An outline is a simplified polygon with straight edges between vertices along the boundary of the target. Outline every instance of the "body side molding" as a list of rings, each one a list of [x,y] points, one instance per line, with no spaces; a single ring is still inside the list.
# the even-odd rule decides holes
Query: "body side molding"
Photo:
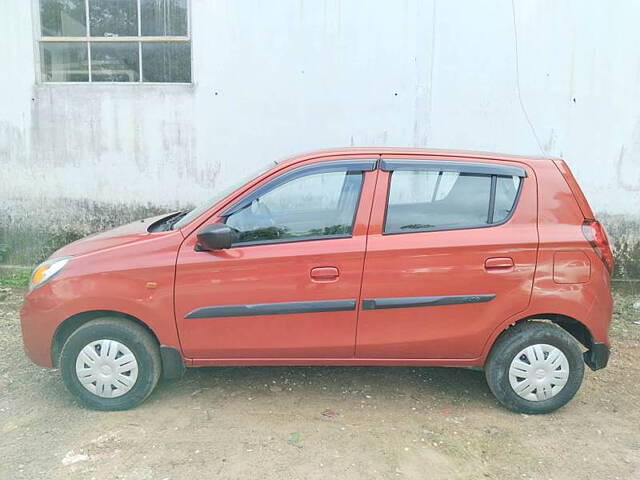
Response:
[[[385,309],[430,306],[436,306],[462,304],[481,303],[490,301],[497,296],[494,294],[479,294],[477,295],[462,295],[440,296],[404,297],[394,297],[382,298],[364,299],[362,305],[363,310]]]
[[[301,313],[331,312],[334,311],[351,311],[356,309],[356,299],[344,299],[342,300],[304,301],[292,302],[269,303],[251,304],[227,305],[206,306],[198,308],[185,315],[185,319],[204,318],[248,316],[273,315]]]

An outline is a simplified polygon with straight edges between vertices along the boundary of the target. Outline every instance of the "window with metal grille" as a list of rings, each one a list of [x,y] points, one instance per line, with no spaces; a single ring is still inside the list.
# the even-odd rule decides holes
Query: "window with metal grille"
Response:
[[[191,83],[191,41],[189,23],[188,0],[39,0],[39,10],[41,33],[39,40],[40,62],[40,77],[42,82],[64,82]]]

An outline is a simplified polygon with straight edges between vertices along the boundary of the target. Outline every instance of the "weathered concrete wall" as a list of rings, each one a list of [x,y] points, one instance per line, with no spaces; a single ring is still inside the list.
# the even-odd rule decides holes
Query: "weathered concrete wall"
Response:
[[[264,162],[311,149],[345,145],[396,145],[459,148],[561,156],[568,160],[596,211],[604,215],[617,247],[625,252],[623,275],[638,271],[640,229],[640,57],[639,2],[563,1],[515,2],[515,12],[509,0],[477,1],[263,0],[192,0],[193,86],[111,85],[48,85],[35,82],[35,51],[31,1],[6,0],[0,4],[0,28],[4,40],[0,55],[0,236],[0,243],[9,244],[6,261],[30,264],[66,238],[151,213],[200,202],[217,188]]]

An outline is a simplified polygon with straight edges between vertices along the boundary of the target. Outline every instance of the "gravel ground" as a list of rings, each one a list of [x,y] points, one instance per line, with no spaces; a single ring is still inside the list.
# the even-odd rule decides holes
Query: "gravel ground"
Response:
[[[209,478],[250,479],[380,478],[459,479],[491,478],[508,479],[640,479],[640,324],[640,310],[632,307],[640,298],[640,291],[618,292],[612,336],[615,350],[608,369],[588,373],[576,398],[559,412],[541,417],[510,413],[499,406],[490,393],[481,372],[462,369],[424,368],[298,367],[205,368],[189,370],[182,380],[162,383],[145,404],[129,412],[97,413],[79,407],[62,386],[59,373],[33,366],[22,352],[18,313],[24,289],[0,287],[0,479],[176,479]]]

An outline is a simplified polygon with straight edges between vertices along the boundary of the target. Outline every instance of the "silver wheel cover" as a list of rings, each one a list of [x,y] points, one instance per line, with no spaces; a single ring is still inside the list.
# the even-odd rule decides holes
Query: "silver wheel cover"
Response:
[[[79,353],[76,360],[76,375],[81,384],[90,392],[100,397],[107,398],[114,398],[126,394],[135,385],[138,374],[138,363],[134,355],[127,346],[114,340],[102,339],[87,344]]]
[[[524,349],[518,353],[512,361],[509,370],[509,379],[512,389],[521,397],[530,401],[541,401],[550,399],[559,393],[567,383],[570,372],[568,360],[561,350],[548,344],[535,344]]]

